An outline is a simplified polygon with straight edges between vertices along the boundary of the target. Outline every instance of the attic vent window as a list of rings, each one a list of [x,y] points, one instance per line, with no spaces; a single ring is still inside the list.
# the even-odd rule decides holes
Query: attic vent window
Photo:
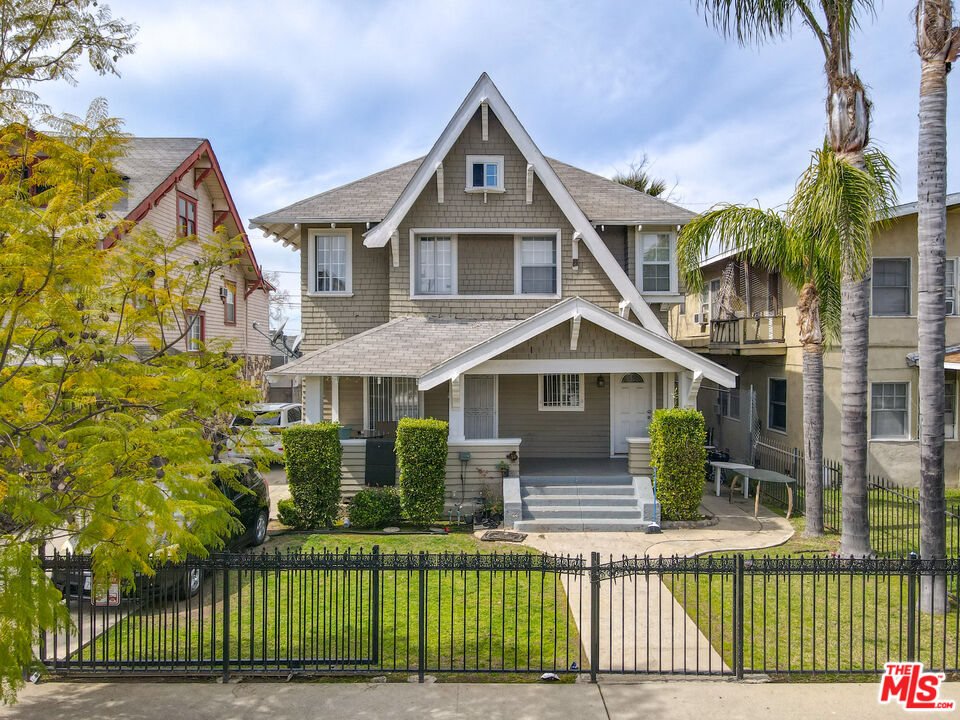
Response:
[[[503,156],[467,156],[466,163],[466,192],[500,192],[504,191],[503,176]]]

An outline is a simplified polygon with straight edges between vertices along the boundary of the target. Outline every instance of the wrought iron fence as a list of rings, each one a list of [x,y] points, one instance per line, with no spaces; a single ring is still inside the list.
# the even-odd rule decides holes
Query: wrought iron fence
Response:
[[[795,558],[743,557],[602,559],[532,555],[381,554],[376,549],[371,553],[331,552],[216,556],[161,568],[156,577],[144,578],[113,607],[92,606],[85,587],[92,568],[88,556],[56,556],[44,559],[45,568],[71,593],[74,630],[41,638],[40,659],[52,672],[66,676],[139,675],[213,676],[250,675],[360,675],[450,673],[459,674],[590,673],[706,675],[741,677],[751,674],[848,674],[881,672],[885,662],[915,660],[941,672],[960,672],[960,616],[954,603],[960,575],[960,560]],[[196,594],[189,593],[194,570],[201,572]]]
[[[920,510],[919,489],[900,487],[881,476],[869,475],[867,479],[869,521],[871,546],[878,554],[891,557],[905,557],[920,550]],[[796,478],[794,508],[797,513],[803,514],[805,510],[805,459],[797,448],[787,449],[762,441],[756,444],[754,464]],[[822,466],[824,513],[824,524],[829,529],[839,532],[842,524],[842,468],[839,462],[824,460]],[[960,555],[960,505],[952,504],[946,507],[947,552],[949,556]],[[787,508],[786,486],[781,484],[761,485],[762,495],[771,506]]]

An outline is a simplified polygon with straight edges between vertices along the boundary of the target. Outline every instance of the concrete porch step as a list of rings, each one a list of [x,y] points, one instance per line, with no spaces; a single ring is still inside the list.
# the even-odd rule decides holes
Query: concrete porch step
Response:
[[[636,496],[625,494],[618,494],[568,495],[564,494],[542,494],[522,495],[524,505],[528,507],[592,506],[601,505],[636,506]]]
[[[547,532],[582,532],[587,531],[610,532],[645,532],[650,523],[646,521],[607,518],[603,519],[578,520],[574,519],[527,519],[515,521],[514,528],[519,531],[528,533]]]
[[[521,483],[521,497],[549,496],[553,495],[568,496],[634,496],[633,484],[598,484],[582,486],[566,485],[529,485]]]
[[[598,506],[549,508],[524,506],[523,511],[523,519],[558,519],[562,518],[583,519],[602,519],[606,518],[619,519],[642,519],[642,514],[635,504],[632,508],[620,506]]]
[[[580,487],[595,486],[611,486],[632,485],[634,479],[629,475],[581,476],[524,476],[521,472],[520,479],[521,487],[566,486],[576,486]]]

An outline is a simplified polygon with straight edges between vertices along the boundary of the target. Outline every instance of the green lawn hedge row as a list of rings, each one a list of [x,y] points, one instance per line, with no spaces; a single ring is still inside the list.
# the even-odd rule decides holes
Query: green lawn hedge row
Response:
[[[300,517],[299,527],[313,528],[333,526],[336,521],[341,497],[341,470],[342,448],[339,437],[339,423],[317,423],[292,426],[282,430],[282,440],[286,459],[287,477],[295,509]]]
[[[441,517],[443,510],[447,455],[448,423],[440,420],[406,418],[399,420],[396,443],[396,452],[399,471],[399,487],[401,504],[405,517],[414,523],[430,523]]]
[[[690,520],[699,518],[697,511],[702,498],[706,457],[705,443],[706,435],[703,415],[695,409],[669,408],[655,410],[652,421],[649,426],[651,465],[656,469],[657,499],[661,506],[662,518],[668,520]]]

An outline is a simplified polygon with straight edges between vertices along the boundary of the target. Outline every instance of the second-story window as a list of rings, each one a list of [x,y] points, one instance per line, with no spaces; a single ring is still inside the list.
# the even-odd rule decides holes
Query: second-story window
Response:
[[[555,295],[557,291],[557,243],[555,237],[522,236],[518,246],[517,260],[519,268],[517,276],[517,293],[522,294],[534,294]]]
[[[418,238],[416,264],[416,290],[418,294],[455,294],[454,281],[454,243],[452,238],[448,236],[427,236]]]
[[[668,233],[643,233],[638,236],[640,291],[646,293],[669,293],[672,288],[672,235]]]
[[[503,156],[467,156],[466,163],[466,191],[504,191],[503,164]]]
[[[950,258],[945,261],[945,314],[949,316],[958,314],[957,291],[957,258]]]
[[[349,294],[352,290],[351,269],[352,253],[352,233],[349,229],[312,230],[309,246],[309,265],[311,272],[309,292],[317,294]]]
[[[202,350],[205,338],[204,317],[203,312],[187,312],[185,316],[185,320],[188,325],[187,332],[185,338],[187,351],[192,352],[198,352]]]
[[[224,323],[230,325],[236,325],[236,283],[232,281],[225,281],[224,286]]]
[[[197,204],[196,200],[185,195],[177,194],[177,201],[178,234],[181,236],[187,236],[196,235],[197,231],[196,218],[197,220]]]
[[[872,314],[876,316],[910,316],[911,304],[911,263],[909,258],[875,258],[873,264],[872,295]]]

